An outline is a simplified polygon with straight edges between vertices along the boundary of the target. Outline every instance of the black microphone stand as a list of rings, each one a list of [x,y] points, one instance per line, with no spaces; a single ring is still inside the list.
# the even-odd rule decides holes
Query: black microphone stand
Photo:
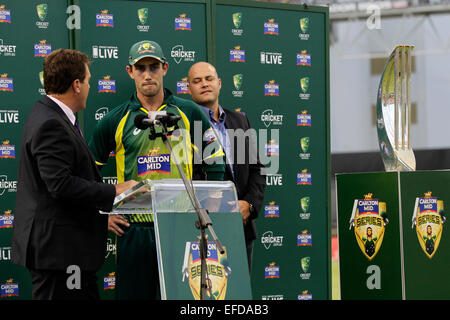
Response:
[[[206,261],[207,257],[207,244],[206,229],[208,229],[213,238],[216,243],[220,253],[224,254],[225,251],[212,226],[212,222],[209,216],[207,209],[202,208],[196,196],[192,185],[188,181],[185,174],[178,161],[168,140],[168,133],[167,124],[160,121],[162,132],[160,133],[156,133],[154,125],[150,126],[150,130],[149,139],[152,140],[156,139],[157,137],[161,137],[164,143],[169,150],[172,156],[183,181],[186,190],[191,200],[198,217],[198,219],[195,223],[196,228],[201,230],[199,248],[200,252],[201,266],[200,300],[206,300],[206,292],[208,289],[212,298],[211,285],[211,281],[208,277],[207,265]],[[179,127],[176,125],[174,131]]]

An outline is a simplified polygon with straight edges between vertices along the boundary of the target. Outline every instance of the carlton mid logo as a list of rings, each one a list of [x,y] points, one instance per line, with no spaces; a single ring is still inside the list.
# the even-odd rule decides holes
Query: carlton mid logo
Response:
[[[355,199],[354,202],[352,213],[350,220],[350,230],[353,226],[357,242],[362,252],[368,260],[372,260],[378,252],[382,243],[385,231],[385,227],[388,223],[386,208],[386,203],[372,198],[372,193],[365,194],[363,199]]]
[[[268,265],[270,266],[265,267],[265,274],[264,278],[267,279],[279,279],[280,277],[280,267],[275,264],[277,263],[274,262],[272,262]]]
[[[5,9],[5,5],[0,5],[0,23],[11,23],[11,11],[9,9]]]
[[[446,220],[444,213],[444,204],[443,200],[438,200],[437,197],[433,197],[431,192],[427,192],[424,197],[420,197],[416,198],[412,221],[412,228],[416,227],[417,236],[421,247],[429,259],[433,258],[438,248],[441,238],[444,224]]]
[[[19,287],[18,283],[14,283],[14,281],[12,278],[8,280],[7,279],[5,283],[1,283],[0,286],[0,296],[1,298],[8,297],[18,297],[19,295]]]
[[[148,174],[154,174],[158,173],[171,174],[171,154],[158,154],[160,148],[156,148],[149,150],[148,155],[142,155],[137,157],[137,166],[138,176],[142,176]]]
[[[207,298],[211,300],[225,300],[228,280],[231,273],[230,263],[227,258],[226,247],[224,246],[225,253],[221,254],[215,242],[213,241],[207,241],[207,258],[206,260],[209,279],[207,294]],[[182,268],[183,282],[187,279],[193,296],[195,300],[200,300],[201,269],[200,244],[197,240],[193,242],[186,242],[184,260]]]
[[[37,57],[45,57],[49,55],[51,53],[52,49],[51,44],[47,44],[46,41],[47,40],[41,40],[39,43],[34,45],[34,56]]]
[[[8,74],[6,73],[0,75],[0,91],[9,92],[14,92],[13,78],[8,78]]]
[[[275,80],[270,80],[269,82],[264,85],[264,96],[279,96],[279,84],[277,84],[276,85]]]
[[[191,18],[188,18],[185,13],[181,14],[177,17],[175,19],[175,30],[184,30],[191,31]]]
[[[230,51],[230,62],[241,62],[245,63],[246,62],[245,57],[245,50],[242,50],[240,46],[235,46],[233,50],[232,48]]]
[[[96,27],[114,27],[114,18],[113,14],[110,14],[108,10],[102,10],[101,13],[97,13],[96,16]]]
[[[278,23],[274,22],[276,20],[272,18],[273,19],[269,19],[267,23],[266,21],[264,24],[264,34],[275,35],[279,35],[279,27]]]
[[[297,57],[296,65],[301,66],[311,66],[311,55],[306,52],[308,51],[304,50],[300,52],[302,53],[297,53],[296,59]]]
[[[0,158],[9,158],[14,159],[15,157],[15,147],[14,145],[10,145],[10,141],[8,140],[4,140],[0,146]]]
[[[116,81],[110,79],[110,75],[108,75],[103,77],[103,79],[98,80],[98,92],[101,93],[116,93]]]
[[[115,285],[116,281],[115,272],[112,272],[107,275],[109,276],[104,277],[103,280],[103,289],[106,290],[113,290],[115,289]]]
[[[12,215],[12,210],[6,210],[3,215],[0,215],[0,229],[9,229],[13,227],[14,217],[13,213]]]
[[[177,89],[176,93],[179,94],[189,94],[188,85],[188,79],[189,78],[185,77],[180,80],[182,81],[177,81]]]
[[[279,218],[280,216],[280,206],[275,203],[275,201],[272,201],[268,204],[270,205],[265,205],[264,210],[264,218]]]
[[[307,110],[303,110],[300,114],[297,114],[297,126],[302,126],[311,127],[312,125],[312,118],[311,114],[309,114]]]

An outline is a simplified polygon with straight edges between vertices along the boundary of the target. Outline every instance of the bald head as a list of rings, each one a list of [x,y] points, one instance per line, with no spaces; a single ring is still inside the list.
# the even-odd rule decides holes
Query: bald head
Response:
[[[193,100],[198,104],[209,108],[215,111],[218,107],[218,100],[220,92],[221,86],[221,80],[218,76],[217,72],[214,66],[209,63],[205,62],[198,62],[191,67],[188,73],[188,80],[189,84],[188,88]]]

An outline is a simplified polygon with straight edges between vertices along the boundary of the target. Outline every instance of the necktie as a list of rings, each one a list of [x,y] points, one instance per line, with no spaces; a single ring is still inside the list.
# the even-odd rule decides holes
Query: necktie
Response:
[[[83,137],[83,135],[80,128],[77,120],[75,120],[75,124],[74,125],[80,135]]]

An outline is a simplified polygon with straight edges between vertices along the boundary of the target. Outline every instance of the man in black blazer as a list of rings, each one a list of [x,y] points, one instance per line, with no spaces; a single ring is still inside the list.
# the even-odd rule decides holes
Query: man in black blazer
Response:
[[[104,261],[107,230],[107,216],[99,214],[99,210],[111,211],[115,196],[137,183],[133,180],[120,185],[112,185],[103,183],[95,162],[78,126],[74,114],[78,111],[85,109],[89,88],[89,57],[83,53],[73,50],[59,49],[50,54],[44,62],[44,82],[47,95],[35,104],[27,119],[23,132],[20,150],[18,174],[18,185],[12,241],[12,262],[26,267],[30,272],[33,286],[32,299],[99,299],[95,272],[99,270]]]
[[[265,185],[265,177],[262,171],[264,167],[259,160],[255,133],[251,131],[249,120],[244,114],[223,108],[219,105],[219,97],[221,86],[221,81],[214,66],[206,62],[198,62],[191,67],[188,74],[189,90],[193,100],[204,109],[221,143],[226,154],[227,165],[224,180],[230,180],[234,182],[237,190],[240,211],[242,215],[249,268],[251,273],[252,261],[252,256],[254,241],[257,237],[255,221],[263,204]]]

